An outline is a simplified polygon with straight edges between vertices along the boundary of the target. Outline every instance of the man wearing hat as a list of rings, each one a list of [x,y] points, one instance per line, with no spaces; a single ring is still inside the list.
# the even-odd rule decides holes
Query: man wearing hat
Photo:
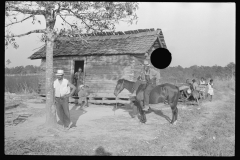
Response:
[[[56,77],[57,75],[57,79],[54,82],[54,92],[56,108],[58,116],[60,120],[67,129],[69,129],[73,123],[72,123],[70,119],[69,106],[69,97],[75,92],[76,88],[73,84],[70,83],[67,79],[63,78],[64,74],[64,71],[62,70],[57,70]],[[70,93],[70,88],[72,88],[72,90]]]
[[[160,72],[159,72],[152,67],[146,59],[144,62],[144,71],[145,79],[147,83],[146,90],[145,88],[144,95],[144,106],[143,110],[147,111],[149,108],[149,98],[151,90],[158,84],[159,84],[160,76]]]

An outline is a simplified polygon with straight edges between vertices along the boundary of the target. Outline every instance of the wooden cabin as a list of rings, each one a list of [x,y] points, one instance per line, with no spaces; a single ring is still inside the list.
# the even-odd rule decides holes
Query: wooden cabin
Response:
[[[63,69],[65,73],[65,78],[72,82],[74,73],[81,67],[85,74],[85,84],[90,87],[91,93],[89,97],[115,98],[113,93],[118,79],[123,78],[135,82],[142,68],[142,63],[145,58],[150,59],[150,56],[153,50],[157,48],[166,48],[166,46],[161,29],[153,30],[155,29],[140,29],[138,30],[119,32],[108,32],[93,34],[85,34],[81,35],[87,42],[87,43],[82,40],[82,38],[76,36],[72,37],[63,36],[57,39],[56,43],[54,45],[53,57],[54,61],[53,60],[54,73],[58,69]],[[45,95],[45,74],[46,50],[45,46],[29,57],[31,59],[41,59],[42,76],[39,91],[39,95]],[[121,98],[129,98],[129,93],[127,90],[123,90],[118,97]]]

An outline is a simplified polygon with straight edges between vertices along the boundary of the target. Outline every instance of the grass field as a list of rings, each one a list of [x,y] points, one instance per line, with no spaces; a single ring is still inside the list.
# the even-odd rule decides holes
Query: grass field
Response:
[[[33,93],[33,92],[37,93],[38,91],[38,87],[39,79],[40,75],[26,75],[28,76],[21,75],[18,75],[14,76],[5,76],[5,92],[16,93]]]

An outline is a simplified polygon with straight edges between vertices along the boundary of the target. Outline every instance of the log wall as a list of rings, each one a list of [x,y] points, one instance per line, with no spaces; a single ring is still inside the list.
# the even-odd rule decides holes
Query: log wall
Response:
[[[134,60],[132,56],[126,55],[113,55],[109,56],[92,56],[86,57],[85,74],[85,84],[89,86],[91,91],[94,92],[89,96],[96,97],[115,97],[113,93],[117,83],[118,79],[124,78],[125,79],[132,81],[134,75],[132,70],[133,66],[133,62]],[[129,93],[127,90],[123,90],[119,95],[118,97],[127,98]]]
[[[134,66],[136,59],[135,57],[128,55],[112,55],[110,56],[87,56],[83,57],[79,56],[77,57],[54,57],[54,63],[53,61],[54,69],[54,80],[56,79],[55,74],[58,69],[63,69],[65,74],[64,77],[72,83],[72,78],[74,70],[74,60],[84,60],[85,64],[84,65],[85,80],[85,84],[89,86],[91,92],[90,97],[115,97],[113,93],[118,80],[122,78],[132,81],[134,80]],[[45,59],[42,59],[41,67],[42,73],[41,83],[40,90],[40,94],[45,95],[45,63],[46,63]],[[128,96],[129,92],[125,89],[120,93],[118,97],[123,98],[129,98]]]

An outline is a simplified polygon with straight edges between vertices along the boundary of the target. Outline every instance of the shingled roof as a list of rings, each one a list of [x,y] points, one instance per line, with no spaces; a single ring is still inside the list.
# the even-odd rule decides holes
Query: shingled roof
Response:
[[[56,40],[59,43],[55,43],[54,48],[53,55],[54,57],[59,56],[76,56],[80,55],[83,56],[104,54],[102,55],[131,54],[145,54],[151,47],[158,38],[161,43],[162,47],[166,48],[166,46],[163,35],[161,29],[153,30],[155,29],[139,29],[139,30],[120,32],[112,32],[98,33],[94,35],[92,34],[86,34],[82,35],[84,39],[89,43],[83,44],[82,38],[78,37],[61,37]],[[33,59],[40,59],[46,57],[46,46],[44,46],[28,58]]]

